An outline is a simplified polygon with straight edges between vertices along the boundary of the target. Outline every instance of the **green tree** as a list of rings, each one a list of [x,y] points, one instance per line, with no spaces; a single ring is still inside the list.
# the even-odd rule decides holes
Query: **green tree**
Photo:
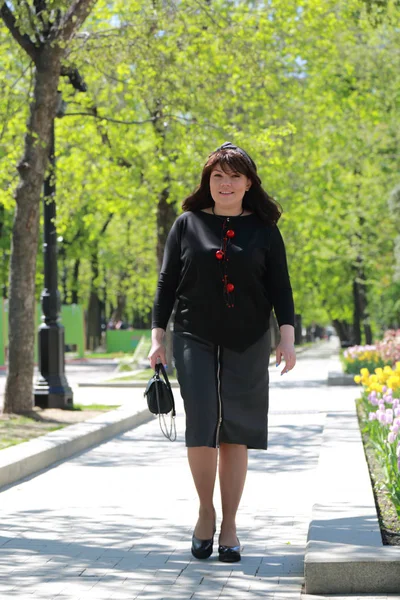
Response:
[[[15,41],[23,50],[34,66],[32,99],[25,137],[23,155],[18,165],[19,182],[15,192],[16,207],[13,227],[10,272],[9,309],[9,368],[6,387],[4,410],[8,412],[23,412],[31,409],[32,397],[35,289],[36,258],[38,244],[40,200],[47,165],[52,123],[56,112],[58,82],[70,40],[86,18],[93,4],[93,0],[76,0],[71,3],[62,1],[33,0],[29,2],[2,2],[0,9],[1,18]]]

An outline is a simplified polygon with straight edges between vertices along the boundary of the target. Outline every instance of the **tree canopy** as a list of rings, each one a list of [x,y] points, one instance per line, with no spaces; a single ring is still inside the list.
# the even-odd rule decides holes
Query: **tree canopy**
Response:
[[[59,86],[66,104],[65,117],[56,120],[58,233],[62,238],[65,302],[74,299],[87,305],[93,289],[110,306],[116,307],[121,296],[128,320],[132,314],[148,319],[157,277],[157,209],[160,197],[167,189],[166,201],[178,215],[182,201],[196,185],[207,154],[227,139],[243,146],[255,160],[265,187],[285,209],[280,226],[286,242],[297,311],[307,325],[313,321],[353,322],[356,297],[361,303],[361,322],[378,330],[399,321],[399,307],[390,300],[396,293],[394,246],[396,216],[387,203],[391,193],[398,184],[399,110],[398,40],[399,11],[395,2],[386,2],[384,10],[362,0],[309,0],[274,3],[221,0],[98,2],[69,47],[65,60],[86,80],[87,92],[76,91],[64,77]],[[2,285],[7,289],[7,265],[16,163],[20,157],[32,81],[31,61],[0,25],[2,73],[0,77],[0,200],[3,206],[2,246],[3,256]],[[37,294],[41,289],[41,271],[38,267]]]

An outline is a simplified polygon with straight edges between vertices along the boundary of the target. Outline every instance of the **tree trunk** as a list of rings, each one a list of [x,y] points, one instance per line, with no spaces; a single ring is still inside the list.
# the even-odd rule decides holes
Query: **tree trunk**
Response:
[[[66,249],[64,244],[62,244],[59,251],[59,257],[61,261],[61,276],[62,298],[62,304],[68,304],[68,286],[67,282],[68,278],[68,270],[66,262]]]
[[[373,341],[372,330],[370,324],[365,322],[364,325],[365,344],[371,345]]]
[[[9,369],[6,386],[4,412],[26,412],[32,409],[33,402],[32,385],[33,377],[35,313],[35,279],[39,229],[40,201],[47,162],[52,120],[55,114],[60,66],[59,58],[52,47],[43,51],[35,69],[34,100],[31,106],[23,157],[17,168],[20,175],[20,181],[16,191],[16,207],[12,233],[9,291]]]
[[[169,186],[167,185],[161,193],[159,199],[157,209],[157,255],[158,269],[161,270],[162,263],[165,245],[170,230],[177,216],[175,208],[172,204],[168,203],[169,193]]]
[[[74,304],[79,304],[78,285],[79,281],[79,277],[80,259],[76,259],[74,264],[73,275],[72,286],[72,290],[71,303]]]
[[[117,298],[117,305],[113,312],[112,316],[113,322],[118,323],[119,321],[123,321],[124,313],[125,315],[126,303],[126,295],[124,294],[118,293]]]
[[[152,310],[148,311],[147,315],[139,314],[138,313],[135,308],[133,308],[132,313],[132,325],[134,329],[150,329],[151,325],[151,318],[152,316],[151,311]]]
[[[353,281],[353,301],[354,305],[353,310],[353,320],[354,342],[357,346],[361,344],[361,312],[362,314],[359,285],[355,278]]]
[[[356,344],[361,344],[362,340],[361,331],[361,326],[363,327],[366,344],[372,344],[372,332],[370,324],[368,309],[367,287],[363,261],[361,257],[357,257],[357,261],[356,274],[353,283],[354,313],[354,323]]]
[[[99,273],[97,247],[96,251],[92,253],[91,264],[92,273],[91,286],[87,318],[87,349],[94,351],[101,343],[101,302],[98,294],[97,281]]]
[[[0,205],[0,239],[2,242],[2,247],[3,247],[1,255],[1,279],[0,283],[2,290],[2,297],[7,299],[7,283],[9,267],[9,255],[8,251],[5,247],[8,241],[3,239],[8,236],[7,226],[5,221],[6,217],[4,205]]]
[[[162,270],[161,269],[166,241],[170,230],[177,215],[174,205],[168,202],[170,191],[170,178],[167,172],[164,177],[165,186],[159,196],[157,208],[157,253],[158,271]],[[166,130],[164,126],[163,108],[162,99],[155,99],[155,109],[152,115],[154,120],[153,125],[156,132],[160,136],[161,142],[160,153],[164,153],[164,147],[166,134]],[[166,358],[169,371],[171,374],[173,365],[173,355],[172,326],[174,319],[175,308],[174,308],[167,326],[165,339],[164,341],[166,349]],[[170,161],[172,156],[165,155]]]
[[[92,272],[91,287],[87,318],[87,348],[94,351],[101,343],[102,332],[101,327],[101,323],[103,304],[99,296],[99,275],[98,250],[98,243],[96,242],[93,247],[91,259],[91,266]],[[114,215],[114,213],[110,213],[107,218],[100,232],[100,238],[104,234]]]
[[[354,340],[354,333],[351,325],[345,321],[342,321],[337,319],[333,319],[332,322],[334,326],[342,347],[346,347],[355,343]]]
[[[0,2],[0,16],[13,37],[34,63],[34,89],[25,138],[23,157],[17,167],[19,174],[19,183],[15,192],[16,206],[12,233],[9,296],[9,370],[6,384],[4,412],[25,412],[31,410],[33,401],[32,387],[35,316],[35,279],[39,226],[40,201],[48,160],[49,146],[58,97],[57,91],[61,70],[61,60],[72,37],[82,24],[91,10],[94,0],[74,0],[63,14],[58,8],[54,10],[43,3]],[[31,22],[33,29],[32,38],[20,28],[23,23],[22,14],[26,19],[26,10],[30,18],[40,13],[38,29],[33,18]]]
[[[303,343],[302,322],[302,318],[301,314],[295,314],[295,345],[300,345]]]
[[[168,203],[169,191],[169,186],[167,185],[160,195],[157,210],[157,258],[159,272],[161,269],[164,251],[167,237],[170,230],[176,217],[176,211],[174,206]],[[173,351],[172,328],[174,320],[175,309],[173,309],[170,319],[167,325],[165,340],[166,354],[167,363],[169,371],[171,374],[173,361]]]

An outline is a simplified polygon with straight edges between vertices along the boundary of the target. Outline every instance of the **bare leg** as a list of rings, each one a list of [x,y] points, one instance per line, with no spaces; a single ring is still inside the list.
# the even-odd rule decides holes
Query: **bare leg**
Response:
[[[199,518],[194,533],[197,538],[204,540],[212,538],[213,536],[215,524],[215,511],[213,503],[213,496],[215,484],[217,465],[217,448],[203,447],[191,447],[187,449],[189,464],[200,501]]]
[[[221,443],[220,447],[219,462],[219,474],[223,517],[220,534],[219,543],[228,546],[235,546],[237,543],[236,528],[236,516],[243,490],[247,472],[247,447],[243,445]]]

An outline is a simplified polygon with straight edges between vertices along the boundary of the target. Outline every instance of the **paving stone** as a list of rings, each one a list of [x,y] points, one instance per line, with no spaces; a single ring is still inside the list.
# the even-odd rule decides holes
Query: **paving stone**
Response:
[[[138,572],[125,573],[126,578],[123,582],[123,586],[128,585],[129,581],[131,583],[129,585],[143,585],[143,587],[151,582],[154,578],[154,574],[146,572],[136,571]]]
[[[248,476],[238,516],[238,534],[243,546],[242,562],[230,565],[219,563],[216,550],[217,537],[212,558],[199,562],[190,554],[190,543],[198,508],[183,441],[184,421],[182,401],[176,389],[178,442],[171,444],[162,438],[156,419],[2,492],[0,504],[0,588],[0,600],[7,581],[7,598],[57,598],[61,600],[126,600],[194,600],[205,597],[209,600],[299,599],[302,582],[302,564],[313,500],[312,492],[320,447],[322,426],[326,410],[346,410],[346,403],[352,403],[355,392],[314,385],[316,379],[323,380],[329,370],[335,370],[336,359],[322,358],[315,352],[299,360],[296,370],[287,376],[286,385],[271,368],[270,419],[270,446],[268,451],[250,451]],[[220,493],[217,481],[215,496],[219,529],[221,517]],[[142,389],[136,397],[142,402]]]
[[[190,574],[182,574],[176,579],[175,583],[175,587],[181,587],[185,589],[190,589],[195,590],[200,584],[204,577],[204,575],[197,573]]]
[[[167,586],[163,585],[163,586],[148,585],[136,596],[137,600],[169,600],[171,593],[171,586]]]
[[[250,582],[250,586],[249,588],[250,592],[259,591],[265,591],[270,592],[276,589],[280,584],[280,580],[278,577],[274,577],[268,576],[270,577],[258,577],[253,580],[255,581]]]
[[[195,600],[199,598],[218,598],[222,591],[224,586],[218,582],[210,580],[208,581],[203,580],[196,590],[192,597]]]

